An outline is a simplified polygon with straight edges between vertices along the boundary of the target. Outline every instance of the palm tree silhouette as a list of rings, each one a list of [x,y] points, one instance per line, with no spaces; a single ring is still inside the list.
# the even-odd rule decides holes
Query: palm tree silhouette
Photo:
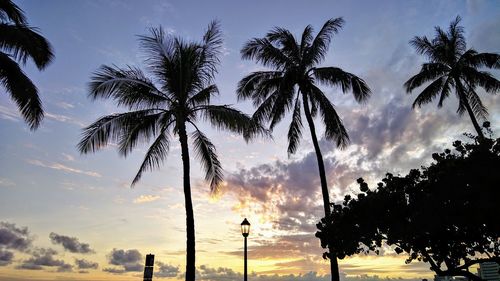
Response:
[[[16,103],[25,121],[30,127],[31,131],[37,129],[41,122],[44,114],[41,101],[38,95],[38,89],[22,70],[18,63],[25,65],[28,59],[31,59],[39,70],[43,70],[53,59],[53,55],[52,48],[47,40],[37,32],[35,28],[29,26],[22,10],[10,0],[2,0],[0,3],[0,83],[7,91],[10,95],[12,100]]]
[[[218,129],[228,130],[242,134],[248,139],[259,133],[265,133],[260,126],[252,125],[250,117],[227,105],[210,105],[211,97],[218,94],[218,87],[213,82],[219,61],[218,57],[222,44],[221,33],[217,22],[211,22],[201,42],[187,42],[166,34],[161,28],[151,28],[151,35],[140,37],[141,46],[148,56],[145,62],[148,70],[154,77],[156,84],[138,68],[129,66],[125,68],[103,66],[95,73],[90,84],[90,98],[114,99],[118,105],[128,108],[129,112],[114,114],[103,117],[84,129],[83,136],[78,146],[81,153],[94,152],[112,142],[118,143],[119,154],[127,156],[138,143],[153,141],[147,152],[138,172],[132,182],[132,186],[139,181],[144,171],[158,168],[166,158],[169,150],[172,134],[177,134],[181,147],[187,231],[186,281],[195,280],[195,237],[194,220],[190,181],[190,164],[187,126],[191,125],[194,130],[190,135],[193,140],[195,153],[206,173],[205,178],[210,184],[211,191],[216,193],[223,178],[222,168],[214,145],[196,125],[199,119],[204,119]]]
[[[237,93],[239,99],[251,99],[257,108],[252,117],[260,123],[269,122],[271,131],[288,111],[292,111],[292,119],[288,133],[288,155],[295,153],[299,144],[302,133],[301,103],[303,108],[317,157],[324,207],[325,216],[330,215],[330,201],[324,165],[313,118],[319,113],[325,126],[325,136],[327,140],[334,140],[341,149],[348,144],[349,140],[348,134],[333,105],[316,83],[340,87],[344,93],[352,91],[357,102],[364,102],[370,95],[371,91],[362,79],[337,67],[321,67],[317,66],[324,60],[327,53],[332,35],[338,32],[344,22],[342,18],[336,18],[327,21],[317,35],[313,38],[313,29],[310,25],[305,28],[299,43],[289,30],[276,27],[263,38],[254,38],[247,42],[241,50],[242,59],[252,59],[273,70],[254,72],[245,77],[239,82]],[[334,249],[329,249],[330,253],[332,280],[339,280],[338,264]]]
[[[416,36],[410,43],[418,53],[427,57],[429,62],[422,64],[421,71],[409,79],[404,85],[408,94],[425,83],[431,82],[417,97],[413,104],[413,108],[421,106],[439,97],[438,108],[442,107],[444,101],[454,89],[459,102],[457,113],[461,115],[467,111],[480,139],[485,138],[477,119],[485,119],[488,113],[480,98],[475,90],[477,86],[482,87],[487,93],[496,94],[500,88],[500,82],[488,72],[477,70],[482,67],[499,69],[500,65],[500,55],[493,53],[479,53],[473,49],[466,49],[466,44],[463,27],[459,25],[461,19],[458,15],[455,20],[451,23],[447,32],[443,31],[440,27],[435,27],[435,37],[431,40],[425,36],[421,37]]]

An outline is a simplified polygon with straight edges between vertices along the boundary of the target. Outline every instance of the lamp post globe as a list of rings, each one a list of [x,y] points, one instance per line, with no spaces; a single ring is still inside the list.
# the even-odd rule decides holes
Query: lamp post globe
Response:
[[[241,224],[241,230],[243,237],[248,237],[250,230],[250,224],[246,218],[245,218]]]
[[[244,281],[246,281],[248,280],[247,275],[247,238],[250,232],[250,224],[246,218],[245,218],[241,224],[241,231],[244,238]]]

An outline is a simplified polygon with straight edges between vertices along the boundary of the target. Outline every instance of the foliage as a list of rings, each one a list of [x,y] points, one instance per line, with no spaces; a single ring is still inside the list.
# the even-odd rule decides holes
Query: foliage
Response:
[[[459,102],[457,112],[461,115],[467,111],[480,138],[484,137],[476,118],[485,119],[488,113],[476,91],[478,86],[483,88],[486,93],[495,94],[500,90],[500,82],[489,73],[485,71],[481,71],[480,68],[489,68],[496,69],[500,68],[500,55],[493,53],[480,53],[473,49],[467,49],[463,27],[459,25],[461,18],[457,17],[450,25],[448,31],[444,31],[439,27],[435,27],[435,38],[429,39],[425,36],[420,37],[416,36],[410,43],[418,53],[428,58],[429,62],[422,64],[421,70],[404,84],[405,88],[408,93],[423,85],[428,84],[417,97],[413,103],[413,107],[419,107],[439,97],[438,107],[442,107],[444,101],[454,89]]]
[[[39,70],[43,70],[53,59],[53,55],[52,48],[47,40],[36,31],[36,28],[29,26],[22,10],[10,0],[2,0],[0,3],[0,85],[4,87],[10,95],[12,100],[17,104],[22,116],[33,131],[37,128],[42,120],[44,114],[41,101],[38,95],[38,89],[22,70],[18,63],[25,65],[30,58]]]
[[[487,138],[481,143],[476,137],[474,142],[464,143],[457,141],[453,142],[454,152],[449,149],[431,155],[434,161],[430,166],[411,170],[406,176],[396,176],[388,173],[374,190],[369,189],[368,185],[361,177],[358,181],[361,192],[354,197],[347,195],[341,204],[334,204],[331,216],[324,218],[317,225],[319,231],[315,234],[320,239],[323,247],[333,246],[339,258],[364,253],[379,253],[389,245],[398,254],[408,254],[406,264],[416,260],[429,263],[432,270],[441,276],[464,276],[478,280],[467,270],[473,265],[483,261],[500,261],[500,139]]]

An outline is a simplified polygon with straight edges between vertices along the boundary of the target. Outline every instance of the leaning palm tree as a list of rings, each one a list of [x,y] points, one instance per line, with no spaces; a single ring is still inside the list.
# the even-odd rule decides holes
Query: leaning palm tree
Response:
[[[500,82],[487,72],[478,70],[483,67],[499,69],[500,65],[500,55],[493,53],[479,53],[473,49],[467,49],[463,27],[459,25],[461,19],[458,15],[455,20],[451,23],[447,32],[443,31],[440,27],[435,27],[435,37],[431,40],[426,37],[415,37],[410,43],[418,53],[427,57],[430,61],[423,64],[419,73],[410,78],[404,85],[408,93],[426,83],[430,83],[417,97],[413,104],[413,108],[430,102],[439,97],[438,108],[442,107],[444,101],[454,89],[459,102],[457,111],[460,116],[467,111],[480,140],[485,138],[477,119],[485,119],[488,113],[476,91],[477,86],[482,87],[487,93],[496,94],[500,89]]]
[[[10,95],[12,100],[16,103],[26,123],[34,130],[39,126],[44,114],[39,96],[37,88],[21,69],[18,63],[26,64],[27,60],[31,59],[39,70],[43,70],[53,59],[52,49],[49,43],[44,37],[37,33],[35,28],[29,26],[22,10],[10,0],[0,0],[0,83]]]
[[[140,37],[140,43],[147,56],[145,63],[150,74],[154,77],[154,81],[146,76],[139,68],[131,67],[120,68],[113,66],[103,66],[95,73],[90,84],[90,97],[94,99],[100,98],[116,100],[117,105],[125,107],[131,111],[104,116],[84,129],[83,136],[78,146],[81,153],[94,152],[112,142],[117,143],[120,155],[127,156],[138,143],[153,141],[131,185],[139,181],[144,171],[158,168],[166,158],[173,135],[177,135],[181,148],[181,155],[183,166],[183,182],[185,201],[187,232],[186,281],[195,280],[195,232],[190,180],[190,163],[188,137],[192,138],[196,155],[206,172],[205,178],[210,184],[210,191],[216,192],[223,178],[221,164],[214,145],[200,129],[197,124],[200,119],[204,119],[217,128],[244,134],[247,139],[258,133],[265,133],[260,127],[251,125],[252,118],[227,105],[210,105],[211,97],[218,94],[218,87],[213,83],[222,43],[221,33],[217,22],[211,22],[201,42],[186,42],[181,39],[168,35],[161,28],[152,28],[150,35]],[[188,127],[192,127],[192,132],[188,135]]]
[[[302,134],[302,107],[309,128],[317,159],[323,197],[324,211],[327,217],[330,213],[330,202],[329,193],[323,160],[316,133],[314,118],[317,114],[321,115],[325,130],[325,138],[336,142],[339,147],[343,148],[348,144],[349,140],[348,134],[333,105],[325,94],[317,85],[338,86],[344,93],[352,91],[357,102],[364,102],[370,95],[370,90],[362,79],[337,67],[323,67],[317,66],[325,59],[332,35],[338,32],[344,22],[342,18],[336,18],[327,21],[317,35],[313,38],[313,27],[307,26],[303,32],[299,43],[287,29],[276,27],[263,38],[254,38],[247,42],[241,50],[242,59],[252,59],[272,70],[254,72],[245,77],[239,82],[237,93],[239,99],[251,99],[257,108],[252,118],[261,124],[268,121],[271,131],[288,111],[292,111],[292,118],[288,132],[288,155],[296,153]],[[338,264],[334,249],[329,249],[330,253],[332,280],[339,280]]]

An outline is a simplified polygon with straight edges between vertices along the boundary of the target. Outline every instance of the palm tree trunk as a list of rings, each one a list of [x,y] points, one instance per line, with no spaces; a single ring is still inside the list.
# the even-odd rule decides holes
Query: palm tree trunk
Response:
[[[181,146],[181,150],[183,166],[183,179],[186,215],[186,226],[187,240],[186,263],[186,270],[185,281],[195,281],[195,239],[194,216],[192,201],[191,197],[190,178],[190,165],[188,144],[185,123],[179,123],[179,139]]]
[[[308,102],[305,94],[303,92],[302,96],[305,115],[307,120],[316,154],[319,172],[324,206],[325,217],[330,216],[330,207],[329,192],[327,184],[326,175],[322,154],[319,145],[316,134],[315,129],[314,121],[311,115]],[[337,257],[332,246],[329,243],[329,252],[331,275],[331,281],[339,281],[339,270]]]

